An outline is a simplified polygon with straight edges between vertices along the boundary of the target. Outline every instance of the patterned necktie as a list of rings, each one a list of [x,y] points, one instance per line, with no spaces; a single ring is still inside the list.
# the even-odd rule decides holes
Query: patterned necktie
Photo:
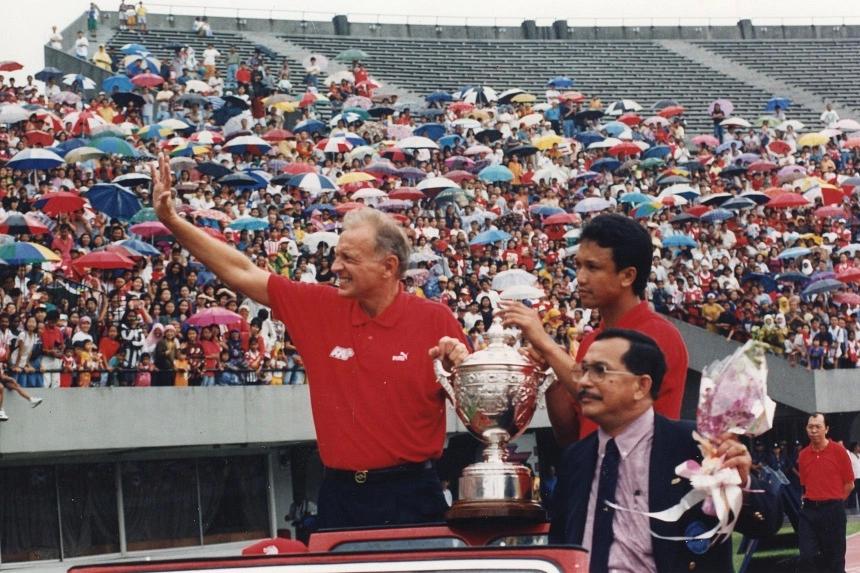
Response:
[[[590,573],[606,573],[608,569],[608,562],[610,549],[613,539],[613,524],[614,510],[606,505],[606,501],[615,502],[615,496],[620,458],[620,454],[614,439],[610,439],[606,444],[604,456],[601,464],[599,477],[597,498],[593,523],[593,533],[590,558]]]

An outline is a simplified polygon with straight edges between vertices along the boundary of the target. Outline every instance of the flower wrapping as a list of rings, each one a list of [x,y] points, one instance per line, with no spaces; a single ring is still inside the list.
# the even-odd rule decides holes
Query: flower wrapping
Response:
[[[690,459],[675,468],[676,475],[689,480],[693,488],[674,506],[659,512],[640,512],[609,504],[614,509],[638,513],[666,522],[676,522],[688,510],[700,503],[704,513],[716,517],[717,523],[712,529],[694,537],[664,537],[651,532],[654,537],[679,541],[710,539],[715,543],[729,538],[735,526],[742,507],[744,485],[737,470],[723,468],[723,456],[717,456],[714,444],[719,437],[727,432],[757,436],[771,429],[776,404],[767,395],[767,369],[765,357],[766,345],[757,341],[749,341],[727,358],[713,363],[703,370],[697,412],[697,430],[693,435],[703,456],[702,464]]]

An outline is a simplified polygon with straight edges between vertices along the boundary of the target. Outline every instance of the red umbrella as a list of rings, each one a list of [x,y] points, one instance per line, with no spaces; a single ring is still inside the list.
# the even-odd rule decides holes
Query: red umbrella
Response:
[[[585,101],[586,97],[585,95],[579,92],[573,91],[568,91],[562,93],[558,96],[560,100],[576,103]]]
[[[827,206],[840,205],[843,203],[845,196],[842,190],[830,185],[821,185],[822,203]]]
[[[296,175],[306,173],[315,173],[318,171],[314,165],[306,163],[291,163],[284,167],[282,171],[285,173]]]
[[[752,163],[748,165],[747,169],[748,173],[763,172],[767,172],[776,169],[779,165],[769,161],[761,160]]]
[[[362,203],[358,202],[348,202],[340,204],[336,207],[336,211],[340,214],[344,214],[350,211],[366,207],[366,205]]]
[[[662,109],[657,114],[665,118],[669,118],[678,115],[683,114],[685,111],[684,107],[680,105],[675,105],[671,106],[668,106]]]
[[[456,170],[445,173],[445,177],[446,177],[459,184],[466,180],[471,180],[475,179],[475,175],[466,171],[462,170]]]
[[[552,225],[559,225],[574,224],[580,220],[578,216],[574,214],[568,213],[557,213],[550,216],[542,220],[543,226]]]
[[[160,221],[147,221],[133,225],[128,229],[133,233],[142,237],[167,236],[171,236],[172,234]]]
[[[642,118],[634,112],[625,113],[618,117],[617,121],[621,122],[631,127],[639,124],[642,122]]]
[[[614,156],[625,155],[633,155],[638,154],[642,152],[641,148],[634,143],[628,141],[617,144],[609,149],[609,154]]]
[[[685,210],[685,212],[696,217],[700,217],[712,209],[706,205],[695,205]]]
[[[835,278],[838,280],[845,282],[860,282],[860,269],[856,268],[851,268],[837,274]]]
[[[771,142],[767,146],[768,150],[778,155],[786,155],[791,153],[791,146],[788,142],[781,140],[776,140]]]
[[[852,306],[856,306],[860,305],[860,294],[853,293],[849,292],[841,292],[833,295],[833,300],[839,304],[847,304]]]
[[[406,153],[401,149],[392,147],[384,150],[380,153],[380,156],[394,162],[402,162],[406,161],[412,157]]]
[[[447,107],[456,113],[462,113],[470,111],[474,109],[474,105],[470,103],[466,102],[454,102]]]
[[[240,323],[244,320],[242,316],[227,309],[219,306],[214,306],[198,312],[188,318],[186,322],[190,325],[194,326],[203,327],[215,325],[230,325]]]
[[[60,191],[58,192],[46,193],[34,202],[34,206],[49,215],[54,216],[65,213],[71,213],[82,209],[86,203],[85,199],[79,195],[71,192]]]
[[[33,130],[34,131],[29,131],[24,134],[24,138],[29,146],[39,145],[45,147],[50,147],[53,143],[54,139],[52,134],[43,131]]]
[[[294,139],[295,135],[291,131],[283,129],[271,129],[262,135],[263,139],[270,142],[278,142],[289,139]]]
[[[776,208],[785,208],[809,206],[810,202],[806,198],[799,194],[790,192],[785,192],[773,198],[764,206]]]
[[[15,71],[22,69],[23,65],[15,61],[0,61],[0,71],[6,72]]]
[[[423,191],[413,187],[400,187],[388,194],[390,199],[410,200],[417,201],[425,198]]]
[[[849,139],[848,139],[844,142],[843,147],[847,149],[860,148],[860,138],[851,138]]]
[[[158,86],[164,83],[164,80],[161,76],[147,72],[134,76],[131,81],[135,86],[142,87],[153,87]]]
[[[88,253],[72,261],[73,266],[80,268],[115,269],[131,269],[135,267],[134,261],[118,252],[114,251],[105,250],[103,251],[96,251]]]
[[[49,228],[43,224],[34,217],[28,214],[23,214],[15,212],[10,212],[0,223],[0,233],[11,235],[29,234],[31,235],[44,234],[49,232]]]
[[[814,211],[814,216],[822,218],[848,218],[848,216],[844,209],[835,205],[827,205],[819,208]]]
[[[195,216],[213,220],[226,222],[228,223],[233,221],[233,218],[225,212],[214,209],[199,209],[191,212]]]

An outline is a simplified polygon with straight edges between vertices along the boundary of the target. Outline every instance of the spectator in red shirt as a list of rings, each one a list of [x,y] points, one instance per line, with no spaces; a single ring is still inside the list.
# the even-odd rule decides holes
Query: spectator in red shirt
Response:
[[[64,341],[62,333],[56,324],[59,317],[59,312],[55,310],[51,310],[46,314],[45,323],[45,327],[41,335],[42,349],[42,360],[41,364],[44,375],[44,386],[47,388],[56,388],[60,387],[60,372],[64,350]]]
[[[854,489],[854,476],[851,462],[846,449],[836,441],[828,439],[829,426],[823,413],[814,413],[809,416],[806,428],[810,444],[799,453],[798,464],[801,484],[803,488],[803,505],[798,529],[801,571],[816,571],[822,573],[841,573],[845,571],[846,533],[846,519],[844,501]]]

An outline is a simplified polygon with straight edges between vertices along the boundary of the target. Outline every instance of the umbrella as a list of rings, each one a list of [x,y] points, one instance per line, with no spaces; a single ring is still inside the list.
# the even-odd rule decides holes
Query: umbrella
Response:
[[[0,260],[9,265],[22,265],[49,262],[59,262],[61,258],[48,248],[36,243],[15,241],[17,242],[0,245]]]
[[[802,207],[810,205],[810,201],[802,195],[795,193],[787,192],[779,195],[769,200],[766,206],[776,208],[783,208]]]
[[[353,200],[364,199],[364,200],[371,199],[376,199],[380,198],[387,197],[387,193],[378,189],[370,187],[367,187],[360,189],[352,194],[351,197]]]
[[[520,286],[531,286],[536,284],[538,280],[536,276],[521,269],[512,269],[497,273],[493,278],[491,289],[501,291],[511,287]]]
[[[808,248],[804,247],[793,247],[784,250],[778,254],[778,258],[783,259],[788,259],[802,257],[811,254],[812,250]]]
[[[845,287],[845,283],[835,279],[828,278],[815,281],[812,282],[805,287],[801,293],[802,296],[811,296],[811,295],[827,293],[836,290],[838,290]],[[2,259],[2,254],[0,254],[0,259]]]
[[[607,209],[611,206],[611,203],[607,200],[600,197],[588,197],[578,202],[574,207],[574,211],[578,213],[584,213],[595,212]]]
[[[14,124],[26,120],[31,116],[33,112],[17,104],[7,104],[0,107],[0,123],[5,124]]]
[[[442,91],[435,91],[425,96],[425,100],[429,103],[434,103],[449,102],[454,100],[453,96],[450,93]]]
[[[724,221],[732,218],[736,215],[729,210],[721,208],[717,208],[710,211],[700,216],[700,220],[710,223]]]
[[[94,140],[93,139],[92,146],[109,154],[118,155],[132,158],[137,157],[137,153],[127,141],[116,137],[110,136],[108,137],[101,137]]]
[[[225,308],[217,306],[215,306],[202,310],[188,317],[186,323],[192,326],[199,327],[204,327],[216,325],[232,325],[242,323],[244,320],[242,316]]]
[[[136,266],[133,260],[115,251],[105,250],[103,251],[96,251],[85,254],[73,261],[73,266],[80,268],[115,269],[132,269]]]
[[[721,126],[732,127],[736,127],[747,128],[751,127],[750,122],[742,118],[738,117],[730,117],[721,121],[720,124]]]
[[[737,197],[740,199],[746,199],[752,201],[757,204],[760,205],[768,203],[770,201],[770,197],[764,193],[752,191],[742,193]]]
[[[753,281],[757,282],[769,292],[775,291],[777,287],[775,278],[767,274],[755,272],[745,274],[740,280],[740,283],[744,283]]]
[[[108,215],[113,218],[127,220],[137,213],[142,207],[140,202],[133,192],[120,185],[112,183],[104,183],[95,185],[88,190],[86,196],[93,208]]]
[[[16,154],[6,163],[6,166],[14,169],[29,170],[48,170],[63,164],[64,162],[63,158],[52,152],[45,149],[35,148],[29,148],[21,151]]]
[[[102,90],[108,93],[112,93],[114,91],[129,92],[134,89],[134,85],[129,77],[124,75],[118,75],[105,78],[102,82]]]
[[[401,187],[389,193],[389,199],[397,199],[415,201],[423,200],[425,197],[424,193],[420,190],[416,188]]]
[[[133,43],[127,43],[120,48],[119,51],[126,55],[130,55],[144,53],[148,53],[149,51],[146,47],[141,44]]]
[[[698,218],[696,215],[686,212],[685,212],[671,218],[669,222],[672,223],[681,223],[698,220]]]
[[[231,173],[230,169],[218,163],[210,161],[196,165],[195,169],[200,173],[217,179],[225,176]]]
[[[783,97],[771,97],[766,104],[764,109],[767,111],[774,111],[778,108],[782,110],[787,110],[791,106],[792,102],[789,98]]]
[[[749,199],[739,197],[735,198],[727,201],[720,206],[724,209],[733,210],[741,210],[751,208],[756,206],[756,202]]]
[[[336,191],[338,187],[334,181],[327,177],[316,173],[304,173],[292,177],[288,182],[289,186],[296,187],[313,194]]]
[[[704,134],[695,136],[691,140],[693,144],[699,146],[704,145],[707,147],[717,147],[719,144],[719,140],[715,137],[711,135]]]
[[[797,143],[798,147],[813,147],[827,144],[830,138],[826,135],[821,133],[807,133],[798,138]]]
[[[439,149],[439,145],[432,140],[426,137],[416,136],[410,136],[397,141],[396,146],[401,149]]]
[[[82,90],[92,90],[96,88],[96,84],[92,79],[81,74],[70,74],[72,73],[63,75],[62,83],[66,85],[76,87]]]
[[[84,198],[75,193],[61,191],[57,192],[47,193],[43,195],[34,202],[34,207],[40,209],[47,214],[53,216],[60,214],[74,212],[83,209],[86,202]]]
[[[833,301],[839,304],[846,304],[852,306],[860,306],[860,294],[853,293],[849,292],[841,292],[833,295]]]
[[[712,114],[714,109],[715,105],[719,104],[722,112],[726,115],[730,115],[734,111],[734,107],[732,102],[727,99],[716,99],[709,104],[708,109],[708,115]]]
[[[268,229],[270,225],[268,220],[254,217],[242,217],[231,222],[228,226],[230,229],[255,231]]]
[[[126,91],[117,91],[111,94],[111,99],[121,107],[127,107],[131,104],[133,104],[137,107],[142,107],[144,104],[144,98],[138,94]]]
[[[416,182],[424,179],[427,175],[427,173],[420,169],[416,167],[405,167],[398,170],[396,174],[399,178],[412,182]]]
[[[438,141],[445,133],[446,129],[444,125],[437,123],[425,123],[413,130],[413,135],[418,136],[425,137],[434,141]]]
[[[325,231],[306,234],[303,241],[302,240],[303,245],[307,247],[310,252],[315,252],[321,243],[325,244],[329,247],[333,247],[337,245],[339,240],[339,236],[337,233]]]
[[[112,244],[118,245],[128,249],[130,249],[145,256],[159,256],[163,254],[160,250],[148,243],[135,239],[125,239]]]
[[[555,166],[552,166],[543,168],[535,172],[532,176],[533,181],[550,183],[553,179],[559,182],[564,182],[568,180],[569,176],[559,168]]]
[[[664,247],[688,247],[693,248],[697,246],[697,242],[693,237],[683,234],[673,234],[662,238],[661,242]]]
[[[245,136],[239,136],[232,139],[223,146],[224,150],[230,153],[240,155],[248,154],[257,155],[263,155],[269,152],[272,148],[270,144],[258,136],[250,135]]]
[[[860,243],[853,243],[841,248],[836,252],[839,254],[848,254],[854,257],[860,250]]]
[[[73,164],[79,162],[86,161],[107,155],[101,150],[93,147],[85,146],[73,149],[67,153],[64,158],[65,162],[69,164]]]
[[[456,182],[446,177],[430,177],[417,184],[417,189],[423,191],[429,189],[436,189],[459,188]]]
[[[158,219],[157,215],[154,208],[150,207],[146,207],[141,209],[131,217],[130,222],[131,224],[149,221],[157,221]]]
[[[597,172],[606,171],[614,172],[621,167],[621,162],[617,160],[612,158],[608,158],[604,157],[592,163],[589,170]]]
[[[843,282],[860,282],[860,269],[856,268],[851,268],[841,272],[836,275],[836,279],[837,279]]]
[[[469,245],[484,245],[508,240],[512,237],[509,233],[496,229],[492,229],[478,234],[470,241]]]
[[[34,79],[41,81],[46,82],[52,79],[57,79],[63,75],[62,71],[54,67],[46,67],[41,70],[34,75]]]
[[[479,178],[484,181],[493,183],[500,182],[507,182],[512,180],[514,176],[510,169],[502,165],[491,165],[481,170],[478,174]]]
[[[135,76],[142,73],[149,72],[153,74],[158,74],[162,63],[149,52],[143,52],[141,53],[135,53],[125,57],[123,60],[123,65],[130,75]]]
[[[552,225],[565,225],[578,223],[580,219],[577,215],[565,212],[563,213],[557,213],[549,216],[542,220],[542,224],[545,226]]]
[[[651,201],[655,201],[655,197],[641,192],[631,192],[620,196],[617,201],[622,204],[626,203],[634,205]]]
[[[809,277],[801,272],[788,272],[779,274],[774,278],[778,281],[791,282],[803,283],[809,281]]]
[[[568,77],[564,76],[557,76],[550,79],[545,85],[554,89],[566,89],[572,87],[575,81]]]
[[[836,218],[847,219],[851,217],[842,207],[835,205],[826,205],[828,206],[820,207],[813,212],[814,216],[821,218]]]
[[[132,172],[115,177],[111,182],[128,188],[132,188],[143,185],[148,185],[152,182],[150,175],[143,173]]]
[[[0,233],[11,235],[18,235],[25,234],[34,235],[49,233],[49,228],[34,217],[28,214],[22,214],[18,212],[9,212],[7,216],[0,222]]]
[[[360,49],[352,48],[343,51],[337,54],[334,59],[339,62],[350,62],[355,61],[366,60],[370,58],[370,55]]]
[[[303,131],[310,133],[319,132],[326,130],[326,125],[322,122],[314,119],[310,119],[297,123],[292,130],[295,134]]]
[[[611,103],[606,109],[606,114],[616,116],[622,115],[623,113],[640,111],[644,108],[634,100],[622,99]]]
[[[541,298],[545,295],[544,291],[532,285],[513,285],[503,290],[500,294],[500,298],[507,300],[533,300]]]
[[[462,91],[460,95],[463,102],[471,104],[476,104],[480,103],[485,105],[498,100],[498,93],[493,89],[486,86],[478,86],[476,87],[472,87]]]
[[[156,73],[145,72],[136,75],[132,78],[132,82],[135,86],[142,87],[153,87],[158,86],[164,83],[164,79]]]
[[[128,229],[133,233],[142,237],[171,236],[172,234],[162,222],[158,221],[147,221],[133,225]]]

